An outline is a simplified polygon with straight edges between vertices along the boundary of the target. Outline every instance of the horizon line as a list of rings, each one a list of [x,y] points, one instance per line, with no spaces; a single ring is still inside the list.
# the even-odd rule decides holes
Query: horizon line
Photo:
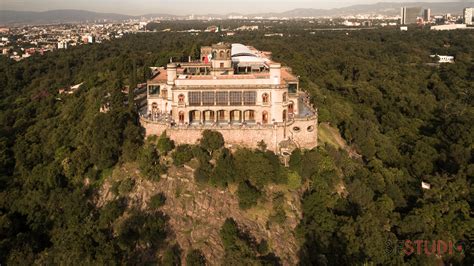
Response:
[[[180,15],[173,12],[153,12],[142,14],[134,15],[136,14],[128,14],[120,12],[110,12],[97,10],[81,9],[67,8],[55,9],[51,9],[39,11],[35,10],[26,10],[4,9],[0,9],[0,11],[26,12],[37,13],[42,13],[54,11],[81,11],[106,14],[123,15],[127,16],[136,17],[159,14],[160,15],[169,15],[179,17],[183,17],[192,15],[196,16],[217,15],[224,16],[228,15],[235,14],[246,16],[250,15],[263,14],[273,13],[278,14],[300,9],[327,10],[327,11],[355,6],[366,6],[375,5],[383,3],[388,4],[405,4],[428,3],[438,4],[443,3],[462,3],[465,1],[441,1],[437,2],[429,1],[398,2],[389,1],[385,2],[381,1],[376,3],[368,4],[354,4],[345,6],[330,8],[299,7],[288,9],[281,11],[258,12],[252,13],[233,12],[225,13],[216,12],[202,13],[189,13]],[[466,2],[466,4],[473,3],[471,2]]]

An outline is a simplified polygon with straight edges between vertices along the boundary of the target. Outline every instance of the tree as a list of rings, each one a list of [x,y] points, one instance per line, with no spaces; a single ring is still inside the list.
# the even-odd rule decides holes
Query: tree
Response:
[[[231,152],[228,149],[224,148],[220,153],[217,160],[216,164],[212,172],[210,179],[211,179],[211,183],[221,187],[226,187],[230,183],[234,181],[234,175],[235,177],[233,159]]]
[[[166,154],[174,149],[175,147],[174,141],[169,138],[166,133],[166,131],[164,131],[160,136],[158,140],[157,147],[161,154]]]
[[[144,145],[138,157],[138,160],[140,169],[146,177],[152,180],[159,180],[161,175],[166,171],[166,167],[162,166],[160,163],[160,158],[157,152],[155,145],[149,143]]]
[[[248,209],[256,205],[258,201],[258,200],[261,196],[261,192],[256,188],[251,185],[248,181],[244,181],[239,184],[237,193],[239,200],[239,207],[242,209]]]
[[[180,266],[181,264],[181,250],[178,244],[175,244],[166,250],[163,256],[162,260],[162,264],[166,266]]]
[[[224,146],[224,140],[222,134],[216,131],[208,130],[204,130],[202,133],[202,137],[200,140],[200,146],[204,149],[211,153],[220,148]]]
[[[205,266],[206,264],[206,260],[204,256],[200,250],[194,249],[189,251],[186,257],[186,266]]]
[[[154,210],[155,210],[161,207],[165,204],[166,200],[166,196],[162,193],[157,193],[159,194],[154,195],[151,197],[148,205],[149,209]]]
[[[258,245],[254,238],[246,232],[240,230],[236,222],[231,218],[227,218],[221,228],[220,233],[221,240],[223,244],[225,253],[222,264],[245,265],[280,265],[280,259],[272,254],[268,254],[268,247],[265,240],[260,241],[262,242]]]
[[[176,166],[181,166],[186,163],[190,161],[193,157],[192,147],[191,146],[187,144],[182,144],[184,145],[178,145],[175,150],[172,154],[173,164]]]

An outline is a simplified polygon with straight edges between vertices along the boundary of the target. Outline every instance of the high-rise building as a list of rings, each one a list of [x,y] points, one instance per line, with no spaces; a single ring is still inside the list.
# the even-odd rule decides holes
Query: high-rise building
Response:
[[[401,10],[401,23],[402,25],[411,24],[415,24],[417,21],[417,19],[421,11],[421,7],[402,7]]]
[[[430,20],[431,15],[431,11],[428,7],[428,9],[424,9],[423,12],[423,21],[425,22],[429,22]]]
[[[474,11],[474,8],[464,8],[463,12],[464,18],[464,23],[467,25],[473,25],[473,21],[472,19]]]

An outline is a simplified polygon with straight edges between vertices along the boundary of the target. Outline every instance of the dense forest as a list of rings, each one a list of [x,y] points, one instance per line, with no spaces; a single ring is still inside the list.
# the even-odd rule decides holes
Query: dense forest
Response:
[[[308,31],[305,24],[275,24],[263,31],[240,33],[229,37],[211,33],[191,34],[170,32],[127,35],[122,39],[39,55],[17,62],[0,57],[0,264],[129,264],[160,263],[164,265],[179,265],[181,256],[187,265],[202,265],[206,262],[200,250],[191,250],[183,257],[179,246],[171,245],[167,217],[159,208],[165,199],[159,195],[153,197],[148,210],[130,209],[119,191],[127,191],[132,184],[117,184],[117,198],[98,208],[94,200],[105,177],[118,165],[128,162],[138,162],[141,172],[152,181],[168,170],[161,157],[170,157],[177,167],[195,158],[200,163],[195,173],[196,181],[207,185],[224,187],[237,182],[240,207],[245,210],[257,204],[263,188],[270,183],[285,183],[296,175],[308,186],[301,200],[303,216],[295,231],[300,245],[300,265],[407,264],[430,265],[439,262],[470,265],[474,262],[473,178],[474,174],[474,33],[470,31],[435,32],[419,29],[402,32],[391,29],[353,31]],[[162,135],[145,141],[132,100],[133,94],[122,94],[123,89],[145,81],[150,75],[149,66],[162,66],[172,57],[177,59],[198,56],[199,47],[220,41],[245,43],[272,52],[274,59],[291,67],[301,80],[301,87],[307,90],[319,112],[319,120],[337,127],[346,141],[360,156],[353,156],[330,145],[322,145],[312,150],[295,150],[291,156],[289,168],[283,167],[274,153],[266,151],[264,142],[258,150],[241,149],[234,153],[223,147],[222,135],[205,131],[199,145],[177,145]],[[229,217],[219,233],[226,252],[222,263],[265,265],[279,264],[279,259],[269,251],[265,241],[257,243]],[[431,255],[434,240],[453,241],[455,251],[438,256]],[[455,64],[427,65],[431,54],[455,55]],[[406,241],[427,240],[428,250],[406,254]],[[59,89],[81,83],[80,89],[72,95],[57,94]],[[263,37],[269,30],[284,33],[284,37]],[[110,104],[110,111],[104,114],[98,111],[105,102]],[[284,214],[276,208],[274,221],[284,220]],[[429,184],[431,189],[422,189],[421,182]],[[343,192],[336,191],[343,184]]]

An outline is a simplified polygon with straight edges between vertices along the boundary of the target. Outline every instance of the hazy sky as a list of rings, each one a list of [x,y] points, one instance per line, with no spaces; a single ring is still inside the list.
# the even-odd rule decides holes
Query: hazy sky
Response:
[[[301,7],[314,8],[329,8],[342,7],[357,4],[368,4],[385,1],[381,0],[307,0],[288,0],[284,1],[280,0],[198,0],[194,1],[188,0],[0,0],[0,10],[42,11],[56,9],[79,9],[102,12],[109,12],[136,15],[151,13],[169,13],[181,15],[188,14],[196,14],[219,13],[224,14],[233,12],[248,13],[271,12],[279,12]],[[392,0],[384,2],[420,2],[424,0]],[[453,0],[431,0],[423,2],[450,2]],[[463,2],[472,2],[472,0]]]

